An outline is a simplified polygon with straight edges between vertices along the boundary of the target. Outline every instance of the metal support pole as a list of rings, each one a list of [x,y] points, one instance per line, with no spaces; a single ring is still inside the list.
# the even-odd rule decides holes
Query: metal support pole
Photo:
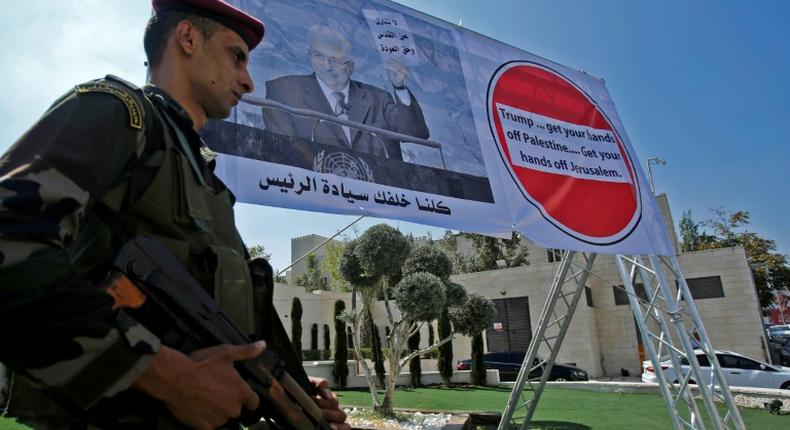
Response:
[[[663,294],[665,306],[669,305],[674,311],[675,307],[671,294],[666,287],[666,283],[660,269],[651,258],[652,271],[643,264],[641,257],[635,256],[635,262],[640,274],[647,297],[651,299],[649,305],[653,313],[653,318],[658,324],[660,329],[658,357],[660,358],[662,349],[665,345],[674,369],[681,369],[681,353],[674,347],[668,324],[664,314],[658,307],[654,306],[654,302],[659,299],[658,295],[659,289]],[[705,429],[704,424],[688,383],[684,381],[679,387],[679,392],[674,401],[677,410],[677,398],[683,398],[690,412],[691,423],[690,427],[694,429]],[[671,320],[675,322],[679,337],[685,336],[685,331],[681,321],[673,311]],[[658,291],[653,291],[653,279],[658,285]],[[657,372],[661,372],[661,367],[653,367]],[[644,341],[652,342],[651,338]]]
[[[596,254],[585,255],[585,265],[583,269],[569,275],[576,251],[563,251],[562,261],[556,273],[548,296],[541,313],[537,330],[530,343],[498,428],[504,430],[517,423],[516,411],[522,408],[526,408],[522,429],[528,428],[537,406],[578,303],[585,286],[586,281],[595,259]],[[549,348],[549,356],[544,360],[534,365],[541,342]],[[537,384],[532,384],[529,380],[529,373],[538,368],[542,368],[542,374],[540,380]],[[528,400],[523,399],[523,389],[527,383],[532,389],[532,398]],[[565,306],[564,313],[560,316],[555,308],[560,302]],[[558,326],[558,332],[552,336],[547,336],[548,328]],[[575,284],[563,291],[563,287],[575,279]]]
[[[725,376],[703,324],[700,316],[678,262],[675,256],[671,256],[668,263],[665,258],[660,258],[674,274],[678,285],[678,293],[684,300],[695,331],[698,335],[700,347],[707,355],[715,377],[719,384],[719,394],[722,398],[728,410],[725,420],[730,419],[738,430],[745,430],[746,428],[726,380]],[[697,363],[696,357],[693,353],[688,359],[694,371],[699,371],[699,376],[703,375]],[[694,351],[689,338],[685,336],[685,347],[687,351]],[[715,406],[707,405],[709,409],[709,414],[718,414]],[[697,380],[701,390],[709,388],[703,386],[705,380]],[[712,378],[710,386],[711,394],[715,394],[714,389],[714,379]],[[652,257],[655,261],[658,265],[658,258]]]
[[[651,334],[645,325],[644,318],[629,272],[626,268],[623,256],[617,255],[615,259],[625,289],[628,294],[629,302],[643,340],[645,349],[656,372],[655,373],[659,381],[659,388],[665,400],[673,425],[676,430],[680,430],[683,426],[681,417],[679,415],[672,393],[670,392],[669,385],[664,374],[661,370],[660,360],[654,348],[651,338]]]

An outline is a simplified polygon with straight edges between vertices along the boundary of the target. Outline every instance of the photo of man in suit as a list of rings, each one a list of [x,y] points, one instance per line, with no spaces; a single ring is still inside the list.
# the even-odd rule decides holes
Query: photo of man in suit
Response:
[[[314,73],[307,75],[287,75],[266,82],[266,98],[295,108],[306,109],[363,124],[424,139],[429,138],[429,132],[420,106],[416,98],[406,85],[409,72],[406,66],[395,60],[388,60],[385,65],[392,86],[391,91],[350,79],[356,66],[351,56],[352,48],[347,38],[336,30],[325,26],[312,26],[308,36],[310,62]],[[279,142],[291,142],[295,139],[311,141],[360,154],[365,154],[384,159],[403,161],[400,141],[357,129],[310,117],[294,115],[277,109],[265,107],[262,111],[266,131]]]

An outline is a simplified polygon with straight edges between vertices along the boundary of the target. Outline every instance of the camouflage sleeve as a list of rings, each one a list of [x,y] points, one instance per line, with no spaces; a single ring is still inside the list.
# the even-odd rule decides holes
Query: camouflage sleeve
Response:
[[[128,387],[146,367],[159,347],[159,340],[125,313],[112,310],[112,298],[96,285],[102,278],[90,273],[77,275],[69,271],[70,251],[81,232],[87,218],[96,219],[97,199],[128,173],[126,168],[140,155],[145,141],[143,130],[130,124],[129,100],[108,92],[82,92],[75,90],[58,100],[33,127],[22,136],[0,160],[0,340],[0,361],[17,371],[21,371],[49,386],[62,388],[80,404],[86,408],[103,396],[111,395]]]

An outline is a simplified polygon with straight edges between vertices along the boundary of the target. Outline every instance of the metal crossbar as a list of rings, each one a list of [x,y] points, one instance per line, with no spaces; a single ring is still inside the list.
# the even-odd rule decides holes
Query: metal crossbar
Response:
[[[440,157],[443,169],[447,169],[446,163],[441,143],[437,142],[364,124],[308,109],[295,108],[279,102],[249,95],[243,95],[241,101],[258,107],[272,109],[288,113],[292,115],[317,119],[316,125],[322,122],[326,122],[356,129],[369,133],[380,139],[382,137],[415,144],[435,149],[439,152]]]
[[[701,413],[703,408],[711,426],[716,429],[746,429],[741,417],[676,258],[648,256],[646,263],[640,256],[628,256],[616,255],[615,262],[641,337],[645,351],[652,365],[674,429],[706,429]],[[591,271],[596,254],[584,254],[584,264],[572,262],[576,252],[565,251],[542,311],[536,332],[529,345],[527,353],[499,425],[499,430],[514,428],[528,429],[588,277],[592,275],[608,284],[613,284]],[[697,359],[698,354],[705,354],[712,367],[710,377],[706,378]],[[538,348],[543,343],[551,352],[546,359],[534,365]],[[540,367],[544,368],[540,380],[534,384],[529,378],[529,373]],[[677,280],[677,291],[673,290],[667,282],[665,270]],[[670,381],[662,367],[662,359],[665,366],[673,369],[677,379]],[[634,287],[636,279],[640,279],[644,289],[644,297],[639,297]],[[702,400],[700,408],[691,389],[697,390]],[[715,400],[724,402],[724,408],[718,409]],[[571,266],[580,270],[569,274]],[[558,332],[547,335],[549,328]],[[523,390],[528,385],[532,391]]]

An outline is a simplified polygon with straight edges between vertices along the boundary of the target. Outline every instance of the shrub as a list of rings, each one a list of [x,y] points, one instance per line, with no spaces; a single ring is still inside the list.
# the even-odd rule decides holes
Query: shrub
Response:
[[[345,302],[341,300],[336,300],[334,308],[335,341],[334,362],[332,373],[335,384],[341,387],[346,387],[347,383],[348,369],[347,361],[348,359],[348,349],[345,326],[342,316],[345,310]]]
[[[448,307],[455,307],[462,306],[466,302],[468,294],[463,286],[459,284],[452,282],[446,282],[446,302]]]
[[[439,347],[439,357],[437,363],[438,369],[445,385],[449,387],[453,371],[452,361],[453,357],[452,342],[447,342]],[[438,336],[440,340],[445,338],[451,334],[451,323],[447,309],[442,311],[438,321]]]
[[[479,333],[473,337],[472,342],[471,367],[471,381],[473,385],[483,386],[487,385],[487,377],[484,359],[483,342],[483,338],[482,333]]]
[[[437,318],[437,317],[445,305],[445,287],[440,278],[429,273],[423,272],[418,272],[406,276],[395,286],[394,299],[402,313],[408,315],[408,317],[416,321],[422,321],[429,322]]]
[[[401,273],[401,268],[410,251],[411,243],[402,233],[393,227],[386,224],[379,224],[371,227],[362,234],[355,245],[353,251],[365,276],[368,277],[395,276]]]
[[[298,297],[294,297],[292,301],[291,313],[292,323],[291,331],[292,343],[299,359],[302,360],[302,345],[301,341],[302,335],[302,325],[301,321],[302,313],[302,309],[301,302]]]
[[[330,329],[328,324],[324,324],[323,327],[324,349],[325,350],[331,350],[331,340]]]
[[[318,327],[317,323],[313,323],[311,327],[311,344],[310,349],[313,350],[318,350]]]
[[[417,388],[421,386],[421,357],[418,355],[411,359],[409,364],[410,374],[410,382],[412,387]],[[408,343],[409,349],[412,351],[419,350],[420,337],[420,333],[421,332],[417,331],[409,338]]]
[[[445,281],[449,280],[449,277],[452,273],[452,262],[445,252],[437,247],[428,245],[423,245],[413,250],[409,256],[404,262],[402,271],[404,276],[419,272],[426,272],[434,275]]]
[[[496,308],[492,301],[476,293],[471,293],[468,297],[467,301],[463,306],[459,307],[450,308],[449,312],[449,316],[453,326],[457,332],[472,337],[481,332],[492,323],[496,313]]]

